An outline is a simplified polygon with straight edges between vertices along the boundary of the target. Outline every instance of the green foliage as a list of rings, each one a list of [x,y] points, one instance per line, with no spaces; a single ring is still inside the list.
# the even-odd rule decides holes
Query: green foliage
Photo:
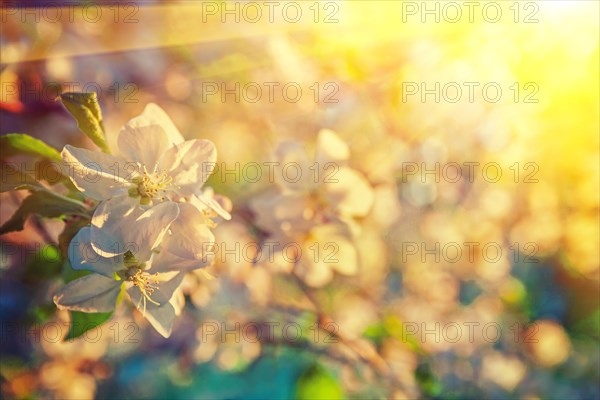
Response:
[[[78,215],[87,216],[89,212],[85,205],[79,202],[46,190],[39,190],[34,192],[23,201],[15,213],[5,224],[0,227],[0,235],[10,232],[23,230],[26,219],[31,215],[36,214],[43,217],[53,218],[60,217],[64,215]]]
[[[28,279],[39,280],[48,279],[57,276],[61,273],[63,264],[63,259],[57,247],[53,245],[44,245],[41,249],[31,256],[30,256],[25,265],[25,274]]]
[[[77,121],[78,128],[94,142],[103,152],[110,153],[105,136],[102,121],[102,117],[96,93],[92,92],[90,93],[64,93],[60,95],[60,99],[65,107]]]
[[[383,320],[369,326],[363,331],[363,337],[371,341],[378,346],[387,338],[393,338],[405,343],[414,351],[418,353],[422,353],[418,340],[415,339],[414,334],[412,334],[405,329],[405,326],[397,316],[393,315],[387,315]]]
[[[367,338],[377,345],[380,345],[384,338],[389,337],[389,334],[385,326],[382,322],[378,322],[374,324],[367,327],[363,333],[363,337]]]
[[[581,336],[588,336],[593,338],[597,340],[600,339],[600,307],[587,316],[579,321],[574,325],[572,330],[574,334]]]
[[[441,384],[432,371],[428,363],[424,363],[419,365],[415,371],[415,377],[422,391],[429,396],[433,397],[437,396],[442,392],[442,388]]]
[[[37,159],[35,163],[35,178],[38,180],[45,180],[52,185],[61,182],[69,187],[73,187],[70,181],[63,173],[62,168],[62,160],[59,151],[43,142],[26,134],[11,133],[6,135],[0,136],[0,161],[18,155],[30,155]],[[22,181],[23,177],[12,164],[8,163],[2,166],[2,191],[22,189],[18,186]]]
[[[5,158],[20,154],[26,154],[43,157],[51,161],[61,162],[61,157],[59,151],[40,140],[32,137],[26,134],[12,133],[0,136],[0,158]]]
[[[99,326],[109,320],[113,313],[112,311],[107,313],[87,313],[71,311],[70,313],[71,319],[70,329],[65,339],[66,340],[71,340],[81,336],[86,332]]]
[[[33,308],[30,313],[33,317],[33,321],[37,324],[41,324],[45,323],[51,319],[56,313],[56,307],[52,302],[47,304],[43,304]]]
[[[343,399],[344,395],[341,386],[335,377],[334,377],[321,366],[317,364],[315,364],[310,367],[301,375],[296,384],[296,398],[300,400],[319,399]]]

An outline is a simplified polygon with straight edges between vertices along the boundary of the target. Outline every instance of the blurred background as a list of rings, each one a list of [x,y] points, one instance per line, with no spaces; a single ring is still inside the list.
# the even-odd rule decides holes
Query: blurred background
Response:
[[[66,270],[57,245],[64,221],[30,219],[22,231],[0,237],[1,386],[3,398],[462,398],[585,399],[600,398],[599,193],[599,2],[585,1],[445,2],[369,1],[225,2],[207,1],[106,3],[82,1],[51,6],[2,4],[0,91],[0,133],[28,133],[61,150],[65,144],[93,148],[55,97],[63,91],[97,91],[110,143],[114,145],[119,128],[152,101],[165,109],[186,139],[205,138],[216,142],[220,167],[234,173],[214,173],[208,184],[232,200],[233,218],[215,228],[216,242],[226,245],[261,243],[270,233],[257,220],[250,203],[274,185],[266,179],[247,179],[243,166],[268,161],[279,140],[294,139],[313,151],[320,129],[333,129],[350,147],[349,165],[367,178],[376,199],[368,215],[357,220],[361,232],[351,239],[358,258],[357,272],[332,275],[317,287],[308,288],[276,268],[242,258],[220,259],[209,273],[190,273],[185,282],[186,307],[168,340],[150,330],[140,314],[121,309],[95,334],[63,343],[69,316],[56,310],[50,295],[62,282]],[[1,193],[0,223],[6,222],[26,194]],[[275,326],[272,340],[251,340],[244,328],[266,323]],[[317,327],[325,316],[340,330],[338,339]],[[280,329],[291,324],[301,332],[293,341]],[[3,161],[29,164],[32,160],[3,156]],[[452,244],[458,244],[463,253],[457,262]]]

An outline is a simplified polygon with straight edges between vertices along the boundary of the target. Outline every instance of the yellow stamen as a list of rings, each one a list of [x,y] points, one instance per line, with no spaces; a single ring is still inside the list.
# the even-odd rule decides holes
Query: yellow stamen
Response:
[[[165,200],[165,194],[170,190],[174,189],[173,180],[167,173],[165,170],[158,172],[158,168],[156,165],[151,173],[148,171],[145,165],[143,168],[143,175],[137,177],[134,181],[137,185],[137,194],[142,197],[142,202],[149,203],[151,199],[158,198],[161,200]]]
[[[201,211],[202,215],[204,218],[204,223],[210,228],[214,228],[218,225],[211,219],[217,217],[217,215],[215,211],[211,209],[207,208],[206,208]]]
[[[145,317],[146,305],[148,300],[153,304],[159,306],[161,305],[150,297],[158,288],[158,274],[151,275],[134,266],[129,268],[126,273],[127,280],[133,283],[134,286],[138,287],[142,296],[136,307],[140,309],[140,303],[143,303],[143,314]]]

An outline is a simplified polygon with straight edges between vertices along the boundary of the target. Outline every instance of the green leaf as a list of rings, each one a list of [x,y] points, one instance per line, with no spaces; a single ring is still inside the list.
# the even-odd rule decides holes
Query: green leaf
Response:
[[[432,371],[430,365],[426,363],[418,365],[415,371],[415,377],[418,384],[422,391],[426,394],[431,397],[435,397],[439,395],[442,391],[442,386]]]
[[[56,313],[57,309],[54,303],[49,303],[36,306],[30,309],[28,313],[33,324],[43,324],[49,321]]]
[[[42,157],[52,161],[62,162],[62,160],[59,151],[40,140],[32,137],[26,134],[12,133],[0,136],[0,158],[4,158],[19,154],[27,154]]]
[[[63,104],[66,108],[76,120],[79,129],[85,134],[99,147],[106,153],[110,153],[105,136],[102,121],[102,117],[96,93],[95,92],[87,93],[72,93],[61,93],[60,98]]]
[[[68,188],[75,188],[70,179],[62,173],[62,160],[60,164],[54,160],[43,159],[35,161],[35,164],[31,166],[22,164],[26,169],[35,173],[35,179],[30,175],[21,171],[21,169],[16,167],[17,164],[12,162],[0,162],[0,192],[25,189],[33,190],[46,189],[36,180],[44,180],[51,185],[62,183]],[[5,146],[1,142],[0,145]]]
[[[71,311],[70,313],[71,319],[71,324],[70,329],[65,339],[65,341],[74,339],[81,336],[86,332],[99,326],[106,322],[112,316],[113,312],[101,313],[87,313]]]
[[[414,351],[418,353],[422,352],[419,341],[415,338],[413,333],[407,331],[407,326],[403,323],[400,320],[397,316],[393,315],[388,315],[384,320],[384,326],[385,330],[389,336],[393,337],[405,343]]]
[[[380,345],[385,338],[389,336],[389,335],[383,322],[379,322],[369,326],[365,329],[363,333],[363,337],[367,338],[377,345]]]
[[[26,198],[14,214],[5,224],[0,227],[0,235],[10,232],[23,230],[26,219],[32,214],[36,214],[43,217],[54,218],[66,215],[77,215],[88,216],[89,212],[84,204],[51,192],[45,190],[43,191],[36,191]]]
[[[45,180],[48,184],[53,185],[60,183],[64,185],[69,189],[77,190],[68,176],[64,175],[63,170],[63,166],[62,162],[58,163],[54,161],[50,161],[46,159],[43,159],[35,162],[35,179],[39,181],[40,180]]]
[[[300,400],[307,399],[343,399],[344,395],[341,387],[338,381],[322,367],[315,364],[307,369],[300,377],[296,384],[296,398]]]
[[[27,259],[24,266],[24,278],[28,280],[46,280],[57,276],[61,273],[63,264],[63,258],[58,248],[53,245],[45,245],[38,251],[34,253],[29,257]]]
[[[20,190],[27,189],[33,191],[42,190],[46,190],[42,185],[29,175],[16,168],[10,163],[0,165],[0,192],[4,192],[12,190]]]

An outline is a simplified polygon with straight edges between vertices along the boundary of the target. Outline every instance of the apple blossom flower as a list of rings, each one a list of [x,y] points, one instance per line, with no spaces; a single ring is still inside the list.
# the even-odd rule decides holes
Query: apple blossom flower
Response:
[[[54,295],[54,301],[58,308],[84,312],[108,312],[114,309],[117,299],[123,288],[133,303],[157,331],[166,338],[170,335],[175,317],[183,305],[176,293],[186,272],[209,264],[212,260],[202,254],[194,254],[195,240],[203,235],[207,238],[205,244],[212,243],[214,239],[205,225],[199,224],[184,224],[188,227],[195,227],[196,232],[185,232],[190,235],[172,235],[168,231],[176,228],[178,214],[183,213],[181,220],[186,220],[199,213],[195,207],[184,203],[182,208],[171,202],[165,202],[143,212],[136,218],[139,226],[137,241],[128,244],[127,249],[120,253],[107,257],[96,252],[91,242],[91,227],[83,227],[69,244],[69,257],[72,267],[76,270],[87,270],[93,273],[68,283]],[[169,220],[175,220],[174,224],[164,224]]]
[[[302,145],[294,141],[287,141],[280,144],[275,151],[275,178],[278,187],[276,191],[270,191],[254,198],[250,205],[256,215],[258,225],[273,233],[287,234],[290,230],[308,232],[315,224],[338,223],[348,226],[354,233],[359,229],[354,219],[364,217],[370,212],[374,197],[373,189],[365,177],[347,165],[350,154],[348,146],[332,130],[322,129],[318,135],[315,162],[311,165],[307,152]]]
[[[315,288],[324,286],[332,280],[335,273],[346,276],[355,276],[359,270],[358,252],[345,226],[333,224],[316,225],[307,233],[290,237],[281,242],[268,242],[268,246],[261,248],[261,258],[258,263],[267,270],[273,273],[294,273],[308,285]]]
[[[281,143],[275,151],[275,176],[277,187],[252,199],[250,205],[255,214],[257,225],[277,238],[277,246],[265,248],[271,256],[265,267],[274,272],[294,272],[309,286],[320,287],[330,282],[336,272],[342,275],[355,275],[359,270],[358,254],[352,239],[360,233],[360,227],[356,219],[365,217],[370,213],[374,200],[374,190],[362,174],[348,166],[349,148],[333,131],[323,129],[318,133],[315,161],[312,165],[305,148],[297,142],[289,141]]]
[[[204,223],[218,216],[230,220],[229,213],[202,191],[202,187],[214,168],[216,160],[216,150],[214,144],[207,140],[196,139],[185,141],[167,114],[157,104],[149,103],[142,114],[126,123],[119,133],[118,146],[113,155],[66,145],[62,152],[62,158],[69,168],[69,176],[76,187],[84,194],[101,202],[97,208],[92,219],[91,233],[92,243],[96,251],[106,256],[116,254],[114,244],[131,242],[137,229],[130,215],[139,213],[139,209],[150,208],[165,202],[194,204],[202,214]],[[194,218],[193,223],[201,223],[199,218]],[[164,221],[167,227],[174,221]]]

